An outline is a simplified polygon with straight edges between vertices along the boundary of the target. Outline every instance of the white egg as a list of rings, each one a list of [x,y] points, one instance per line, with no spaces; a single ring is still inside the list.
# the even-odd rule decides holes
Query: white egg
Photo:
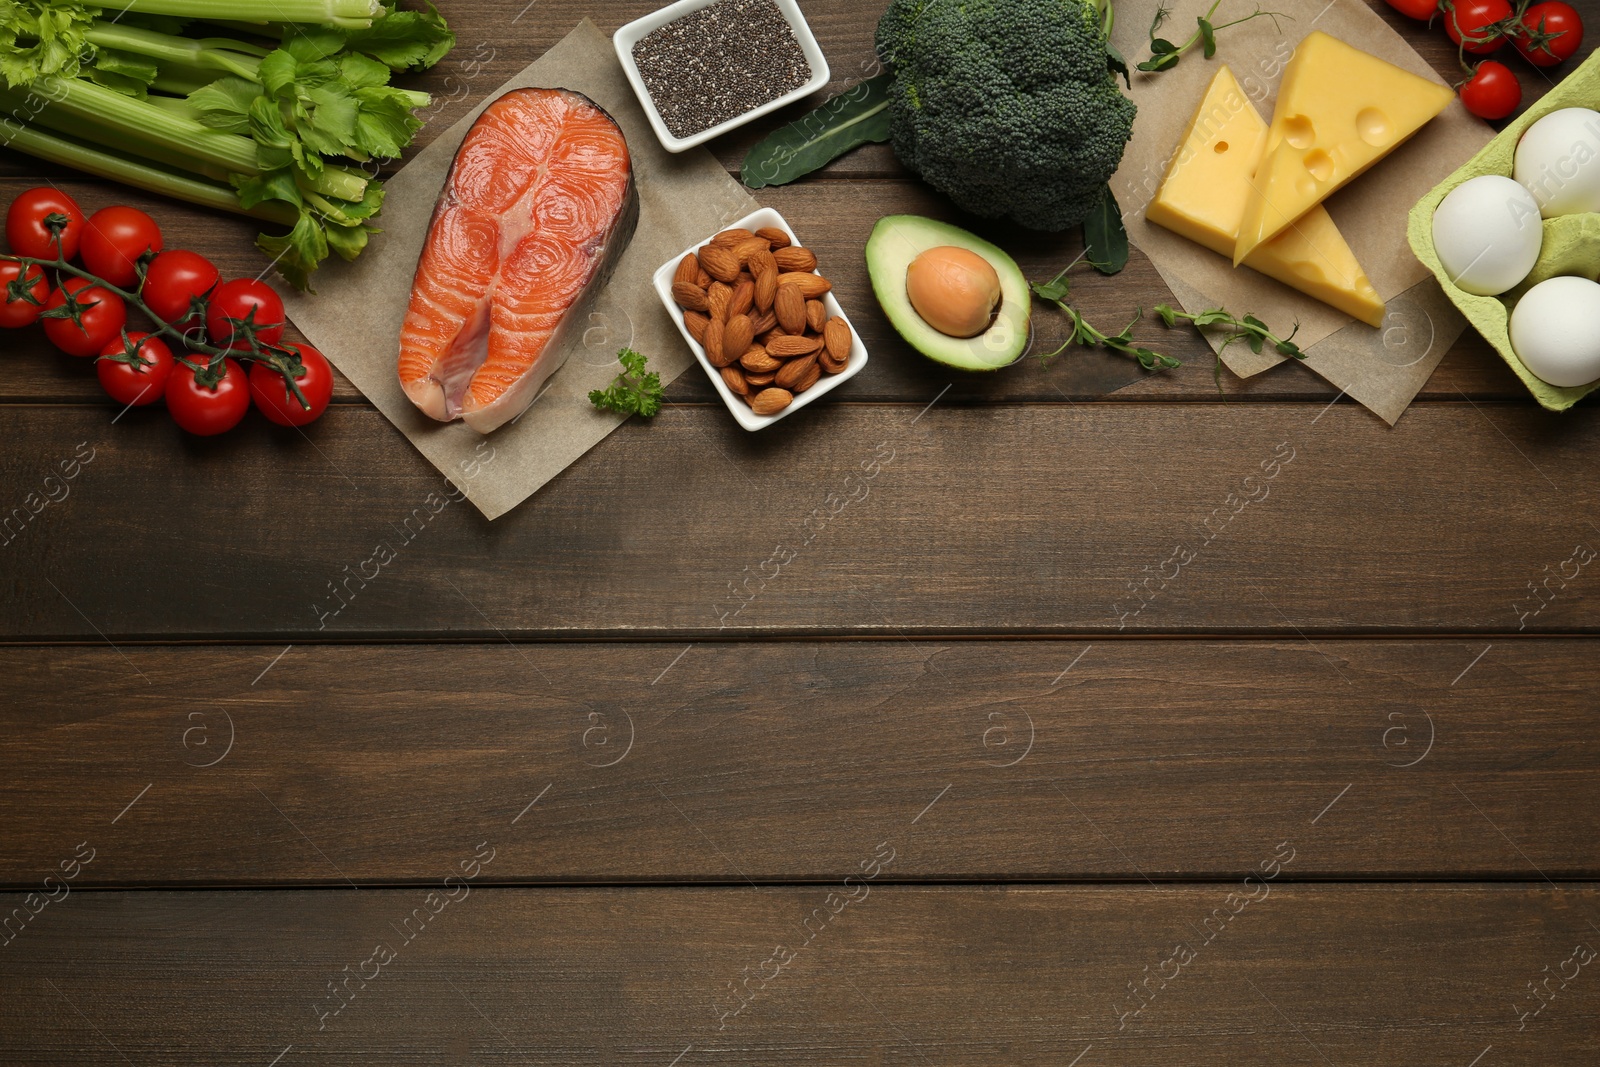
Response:
[[[1512,347],[1518,358],[1533,374],[1552,385],[1563,387],[1581,386],[1600,378],[1600,284],[1582,277],[1562,276],[1549,279],[1534,286],[1518,301],[1510,316],[1509,330]]]
[[[1576,213],[1600,211],[1600,112],[1586,108],[1566,108],[1551,112],[1529,126],[1518,143],[1515,153],[1513,177],[1532,192],[1546,218]]]
[[[1542,222],[1538,206],[1532,194],[1515,180],[1499,175],[1484,175],[1467,180],[1447,194],[1433,216],[1433,237],[1435,250],[1447,274],[1458,287],[1475,295],[1496,296],[1521,282],[1536,263],[1542,243]]]

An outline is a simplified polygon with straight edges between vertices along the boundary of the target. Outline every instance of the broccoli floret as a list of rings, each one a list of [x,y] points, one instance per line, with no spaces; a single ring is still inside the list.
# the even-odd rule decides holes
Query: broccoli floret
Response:
[[[889,104],[893,147],[902,162],[968,212],[984,217],[1007,216],[1030,228],[1055,231],[1081,223],[1098,200],[1100,190],[1118,166],[1132,129],[1136,106],[1118,90],[1110,75],[1100,11],[1093,0],[893,0],[877,28],[877,49],[894,74]]]

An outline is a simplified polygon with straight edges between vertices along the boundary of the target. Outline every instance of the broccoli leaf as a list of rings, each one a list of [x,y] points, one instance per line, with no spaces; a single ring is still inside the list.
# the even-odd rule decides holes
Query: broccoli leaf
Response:
[[[893,77],[886,73],[865,81],[835,96],[797,121],[779,129],[752,148],[741,166],[740,180],[750,189],[785,184],[816,170],[861,144],[889,141],[890,127],[888,90]]]
[[[1105,185],[1096,204],[1084,221],[1085,256],[1095,269],[1106,275],[1116,274],[1126,266],[1129,256],[1129,243],[1119,207],[1109,185]]]
[[[1120,74],[1123,78],[1126,86],[1131,90],[1131,76],[1129,68],[1125,59],[1119,51],[1108,38],[1105,43],[1108,70],[1113,74]]]
[[[625,415],[637,414],[645,417],[652,417],[660,411],[663,391],[658,372],[646,372],[646,357],[630,348],[622,348],[617,355],[623,369],[605,390],[594,390],[589,393],[589,400],[596,408],[612,410]]]

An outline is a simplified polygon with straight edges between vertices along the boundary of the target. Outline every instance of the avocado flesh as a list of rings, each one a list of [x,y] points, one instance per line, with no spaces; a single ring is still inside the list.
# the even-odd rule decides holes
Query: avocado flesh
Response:
[[[1028,345],[1031,301],[1029,284],[1013,259],[996,246],[958,227],[921,216],[899,215],[879,219],[866,245],[866,259],[875,295],[892,325],[909,344],[930,359],[964,370],[988,371],[1009,365],[1021,357]],[[986,331],[972,338],[957,338],[938,332],[916,312],[906,292],[907,272],[912,261],[925,250],[947,245],[965,248],[985,258],[994,268],[1000,280],[1002,298],[996,319]]]

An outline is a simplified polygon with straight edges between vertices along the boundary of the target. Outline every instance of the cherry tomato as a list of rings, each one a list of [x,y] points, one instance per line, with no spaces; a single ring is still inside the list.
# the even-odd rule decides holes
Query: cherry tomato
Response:
[[[112,285],[127,288],[137,280],[137,262],[148,251],[160,252],[163,242],[159,227],[149,215],[135,208],[124,206],[112,206],[97,211],[88,218],[81,235],[80,250],[85,268]]]
[[[65,307],[70,294],[80,306],[78,323],[70,317],[45,317],[41,319],[46,336],[58,349],[72,356],[89,357],[97,355],[114,339],[118,338],[126,322],[126,306],[121,297],[82,278],[70,277],[46,300],[45,313]]]
[[[30,264],[24,273],[23,265],[18,260],[0,259],[0,302],[0,327],[13,328],[28,326],[38,319],[49,292],[49,286],[42,268]],[[25,298],[10,299],[12,287],[25,273],[26,277],[20,289],[32,296],[37,303],[30,302]]]
[[[1502,63],[1490,60],[1478,64],[1469,80],[1461,85],[1459,91],[1463,105],[1473,115],[1491,121],[1502,119],[1512,114],[1521,103],[1522,90],[1514,73]]]
[[[57,244],[46,221],[50,216],[60,214],[68,220],[60,235],[60,249],[65,259],[72,260],[78,254],[80,238],[85,222],[82,211],[73,199],[55,188],[39,187],[24,191],[11,202],[6,215],[6,238],[11,251],[16,255],[40,259],[55,260],[57,253]]]
[[[1512,44],[1519,54],[1535,65],[1541,67],[1553,66],[1573,56],[1580,48],[1583,36],[1582,18],[1571,6],[1558,0],[1548,0],[1533,5],[1526,10],[1512,30]]]
[[[289,390],[284,377],[263,362],[253,362],[249,372],[251,395],[258,410],[273,423],[284,426],[303,426],[317,419],[326,409],[330,400],[333,386],[332,369],[326,358],[316,349],[308,345],[291,344],[284,346],[299,354],[303,367],[295,380],[310,407],[305,409]]]
[[[1438,5],[1437,0],[1387,0],[1390,6],[1401,13],[1411,18],[1426,21],[1432,18],[1438,11]]]
[[[1465,52],[1472,54],[1485,55],[1495,52],[1505,44],[1506,36],[1502,24],[1513,14],[1509,0],[1451,0],[1444,12],[1444,22],[1447,36]]]
[[[206,318],[207,331],[215,345],[243,350],[249,347],[247,339],[242,332],[236,332],[233,320],[254,323],[257,341],[267,344],[275,344],[282,338],[285,313],[281,299],[271,287],[259,280],[240,278],[224,282],[216,288],[209,303]]]
[[[194,299],[207,297],[221,280],[218,270],[209,260],[195,252],[179,249],[161,252],[149,264],[141,292],[142,300],[165,323],[182,326],[190,321]]]
[[[105,347],[96,363],[97,377],[108,395],[121,404],[133,406],[145,406],[161,400],[175,363],[169,348],[158,338],[143,332],[132,332],[127,335],[127,344],[120,337]],[[138,365],[118,359],[131,349],[142,360]]]
[[[250,406],[250,392],[248,377],[234,359],[224,359],[222,377],[214,387],[198,384],[194,372],[186,363],[176,363],[166,385],[165,398],[174,421],[187,432],[200,436],[216,435],[232,429],[243,419]]]

